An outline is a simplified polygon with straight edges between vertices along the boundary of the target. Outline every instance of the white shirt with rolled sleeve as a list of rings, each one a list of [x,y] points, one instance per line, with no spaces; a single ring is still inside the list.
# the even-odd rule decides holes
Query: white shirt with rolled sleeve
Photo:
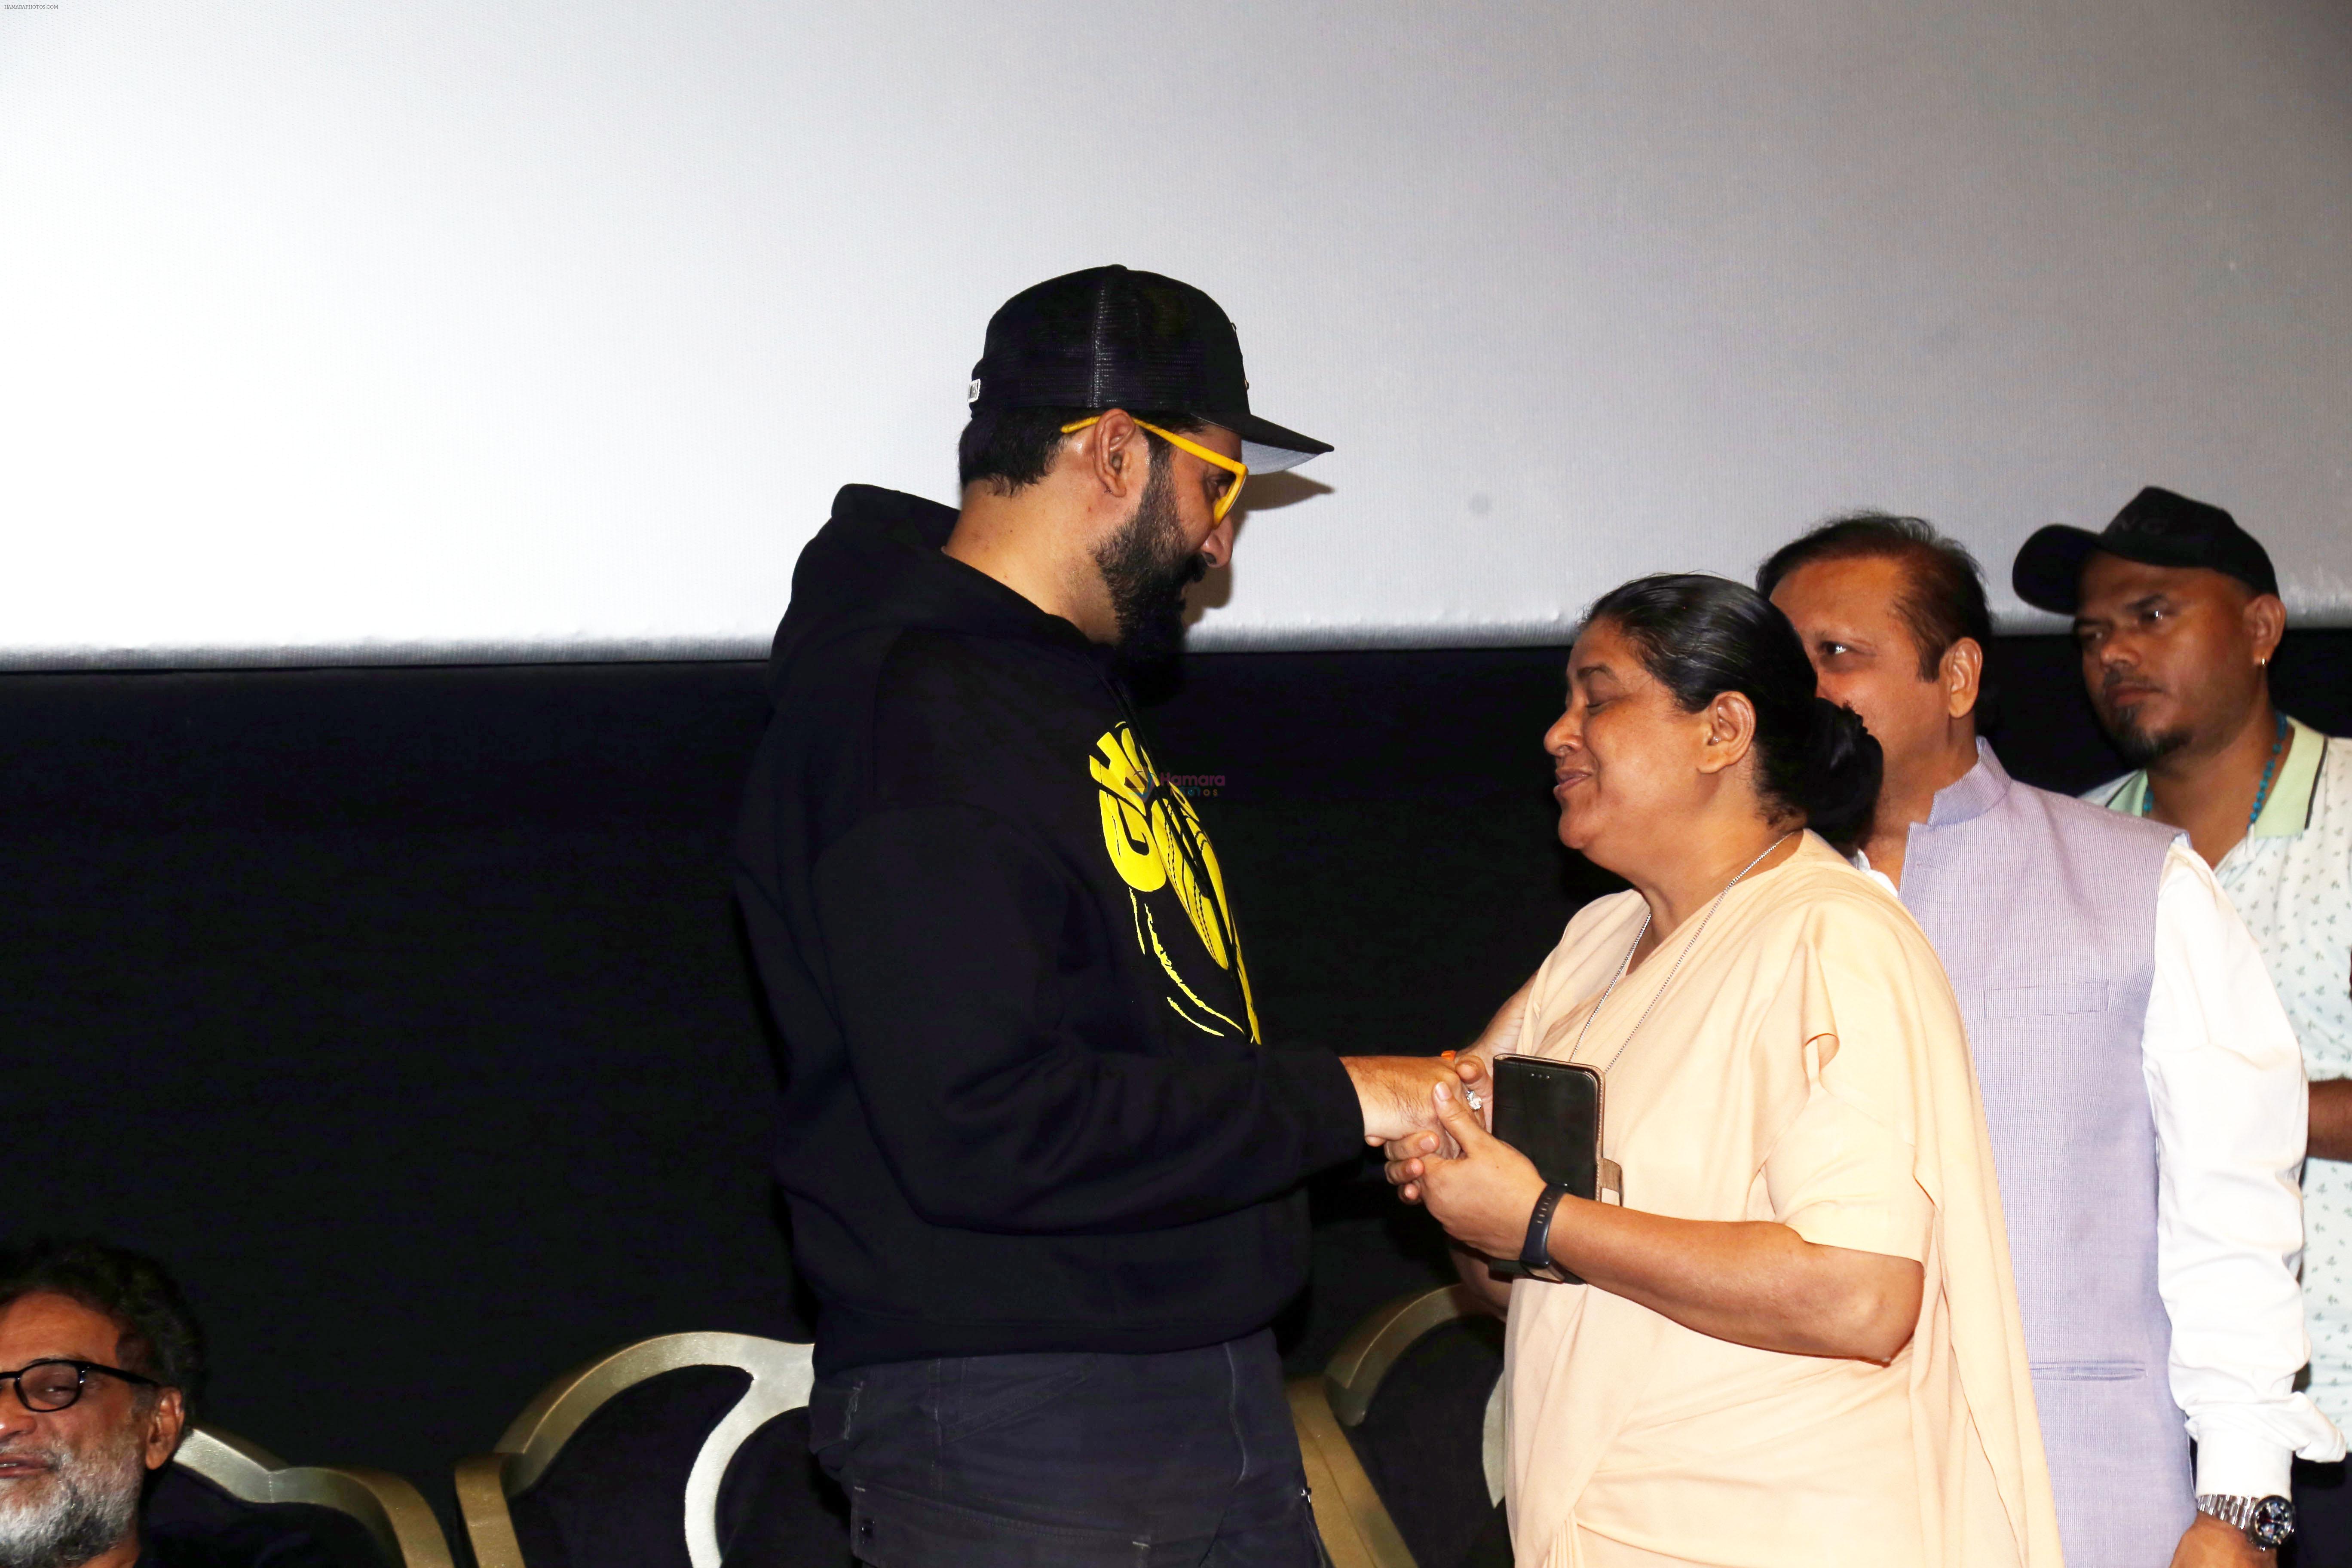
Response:
[[[2352,1078],[2352,739],[2332,738],[2290,719],[2294,740],[2259,816],[2245,837],[2224,856],[2212,876],[2243,920],[2298,1042],[2305,1075],[2313,1080]],[[2311,1347],[2309,1396],[2338,1426],[2352,1424],[2352,1163],[2313,1159],[2302,1173],[2306,1235],[2302,1279]],[[2135,772],[2086,793],[2084,799],[2126,814],[2146,816],[2149,804],[2146,773]]]
[[[2304,1242],[2299,1173],[2305,1141],[2306,1091],[2297,1043],[2252,937],[2209,869],[2183,840],[2168,850],[2158,886],[2154,978],[2143,1027],[2141,1061],[2158,1143],[2158,1283],[2172,1327],[2169,1385],[2197,1447],[2198,1493],[2260,1497],[2286,1494],[2292,1458],[2328,1460],[2344,1457],[2344,1438],[2293,1382],[2308,1357],[2298,1271]]]

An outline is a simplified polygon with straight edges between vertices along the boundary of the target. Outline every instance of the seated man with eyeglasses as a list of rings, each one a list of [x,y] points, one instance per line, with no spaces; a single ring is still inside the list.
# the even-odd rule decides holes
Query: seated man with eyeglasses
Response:
[[[257,1568],[314,1562],[307,1536],[280,1534],[184,1544],[150,1541],[141,1526],[149,1478],[172,1459],[188,1423],[188,1400],[202,1376],[200,1332],[174,1285],[158,1265],[140,1255],[91,1241],[38,1241],[0,1255],[0,1568]]]

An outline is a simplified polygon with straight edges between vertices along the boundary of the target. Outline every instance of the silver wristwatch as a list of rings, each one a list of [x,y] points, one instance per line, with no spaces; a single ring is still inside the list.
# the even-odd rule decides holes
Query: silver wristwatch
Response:
[[[2276,1496],[2261,1498],[2205,1494],[2195,1498],[2198,1511],[2245,1532],[2253,1546],[2272,1551],[2286,1542],[2294,1534],[2294,1510],[2287,1498]]]

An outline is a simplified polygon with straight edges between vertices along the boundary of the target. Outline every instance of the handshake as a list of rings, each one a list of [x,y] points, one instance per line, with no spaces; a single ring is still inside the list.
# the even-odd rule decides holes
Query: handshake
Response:
[[[1482,1110],[1492,1089],[1485,1051],[1476,1049],[1457,1053],[1449,1050],[1439,1057],[1348,1057],[1340,1058],[1358,1094],[1367,1144],[1385,1145],[1440,1126],[1432,1090],[1439,1083],[1451,1085],[1473,1111]]]

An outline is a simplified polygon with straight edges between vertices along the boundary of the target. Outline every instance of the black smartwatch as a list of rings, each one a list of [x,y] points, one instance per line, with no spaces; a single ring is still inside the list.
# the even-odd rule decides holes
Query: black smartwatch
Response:
[[[1518,1261],[1529,1276],[1553,1282],[1580,1282],[1553,1262],[1549,1252],[1549,1232],[1551,1221],[1561,1199],[1570,1192],[1570,1184],[1556,1183],[1547,1186],[1534,1205]]]

